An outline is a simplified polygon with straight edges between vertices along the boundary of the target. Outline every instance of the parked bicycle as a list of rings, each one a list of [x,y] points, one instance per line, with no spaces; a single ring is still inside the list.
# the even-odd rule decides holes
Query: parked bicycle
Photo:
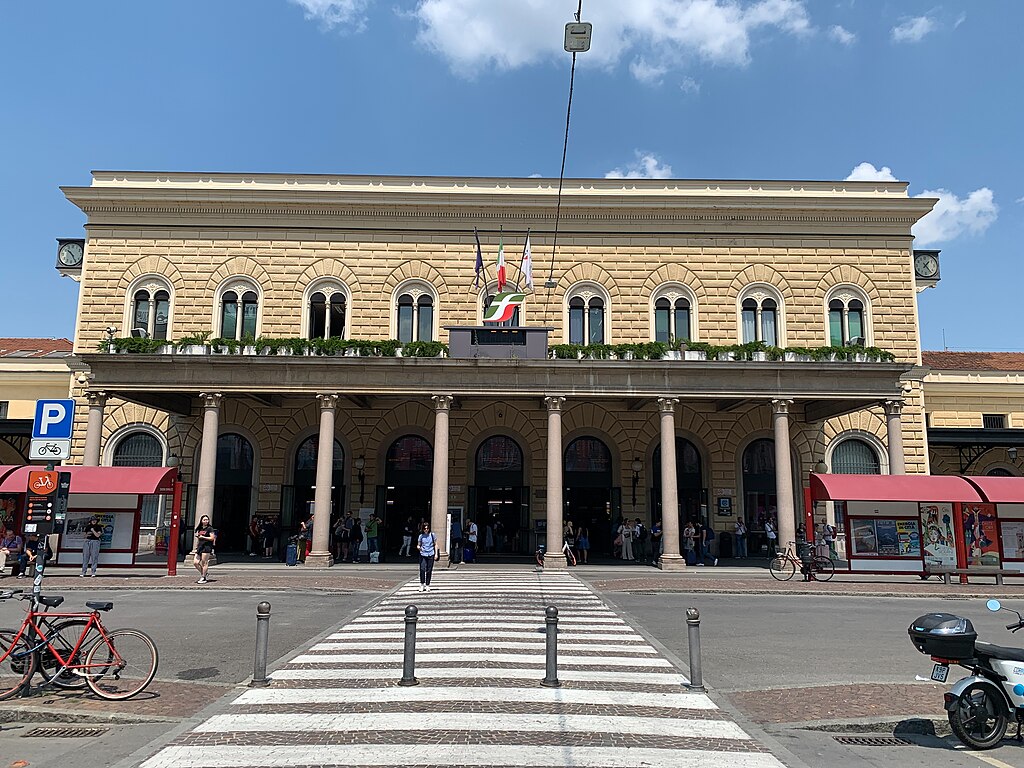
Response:
[[[831,559],[818,555],[812,555],[808,563],[804,564],[804,561],[794,555],[795,542],[789,542],[784,553],[777,553],[772,559],[769,566],[770,573],[776,580],[785,581],[791,579],[798,570],[814,580],[827,581],[834,575],[835,567]]]
[[[572,549],[567,542],[563,542],[561,553],[566,557],[567,565],[576,567],[577,563],[576,557]],[[539,567],[544,567],[544,562],[546,549],[545,545],[539,545],[536,554],[536,562]]]
[[[34,674],[39,671],[45,684],[63,688],[89,687],[97,696],[110,700],[126,700],[142,692],[154,678],[158,667],[158,651],[152,639],[142,631],[131,629],[108,630],[101,621],[100,613],[113,610],[113,602],[86,601],[89,612],[52,612],[47,609],[58,608],[65,599],[61,596],[39,596],[38,602],[28,605],[25,618],[19,630],[0,629],[0,701],[13,697],[28,687]],[[0,602],[14,598],[33,601],[33,595],[13,590],[0,593]]]

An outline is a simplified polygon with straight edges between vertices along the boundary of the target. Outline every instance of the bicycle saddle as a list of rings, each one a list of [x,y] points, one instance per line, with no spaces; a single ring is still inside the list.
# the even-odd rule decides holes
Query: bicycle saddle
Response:
[[[51,608],[55,608],[61,605],[64,601],[64,597],[56,595],[46,596],[40,595],[37,600],[41,604]]]
[[[114,606],[113,602],[87,601],[85,604],[88,608],[99,611],[108,611],[112,610]]]

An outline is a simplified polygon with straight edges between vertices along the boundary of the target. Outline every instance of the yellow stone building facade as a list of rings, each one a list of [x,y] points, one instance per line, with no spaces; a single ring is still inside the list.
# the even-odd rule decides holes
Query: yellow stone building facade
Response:
[[[557,180],[96,172],[91,186],[63,189],[89,219],[75,342],[79,412],[72,460],[117,464],[123,441],[144,432],[152,461],[177,457],[197,514],[210,510],[230,545],[241,547],[250,515],[274,516],[290,529],[309,505],[384,516],[389,548],[406,517],[426,517],[443,526],[446,507],[481,521],[504,520],[493,546],[528,553],[542,536],[560,548],[563,519],[590,527],[595,547],[609,547],[618,515],[650,521],[678,503],[681,521],[702,515],[724,533],[742,516],[756,534],[776,514],[783,542],[798,522],[807,475],[817,463],[875,461],[880,471],[928,472],[911,227],[935,202],[910,196],[899,182],[766,182],[584,179],[566,181],[555,242]],[[560,359],[529,359],[513,350],[502,359],[438,357],[269,354],[268,340],[322,335],[351,340],[453,341],[453,328],[479,327],[494,284],[498,240],[504,243],[512,286],[528,293],[517,320],[523,329],[551,328],[548,343],[643,344],[671,334],[669,359],[648,360],[613,348],[602,353],[628,359],[588,359],[563,346]],[[195,334],[234,338],[232,347],[154,350],[126,355],[132,334],[174,342]],[[699,360],[701,344],[723,347],[756,341],[795,352],[722,352],[754,359]],[[818,350],[830,345],[884,349],[893,359],[831,360]],[[678,521],[666,515],[666,568],[679,565]],[[529,229],[536,289],[527,291],[518,266]],[[319,515],[313,562],[326,563],[327,515]],[[476,285],[474,228],[478,231],[487,270]]]

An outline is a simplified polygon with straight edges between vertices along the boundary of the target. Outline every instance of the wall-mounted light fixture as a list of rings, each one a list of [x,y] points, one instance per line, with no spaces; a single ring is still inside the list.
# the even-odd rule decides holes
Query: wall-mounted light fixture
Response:
[[[643,466],[643,465],[639,458],[634,458],[631,464],[632,474],[632,506],[635,510],[636,504],[636,491],[639,480],[639,474]]]
[[[814,472],[818,474],[823,474],[828,473],[828,467],[823,459],[819,459],[814,466]]]
[[[365,475],[364,471],[365,467],[365,459],[362,455],[355,459],[354,464],[358,474],[359,488],[359,502],[361,505],[364,501],[365,479]]]
[[[1018,456],[1018,451],[1017,447],[1010,447],[1007,452],[1009,457],[1012,461],[1016,461]]]

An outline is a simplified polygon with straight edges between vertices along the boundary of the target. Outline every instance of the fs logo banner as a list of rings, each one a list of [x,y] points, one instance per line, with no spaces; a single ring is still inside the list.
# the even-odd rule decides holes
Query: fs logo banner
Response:
[[[508,321],[513,315],[516,309],[522,304],[526,297],[524,293],[506,292],[495,294],[493,301],[485,311],[483,318],[484,323],[496,323]]]

